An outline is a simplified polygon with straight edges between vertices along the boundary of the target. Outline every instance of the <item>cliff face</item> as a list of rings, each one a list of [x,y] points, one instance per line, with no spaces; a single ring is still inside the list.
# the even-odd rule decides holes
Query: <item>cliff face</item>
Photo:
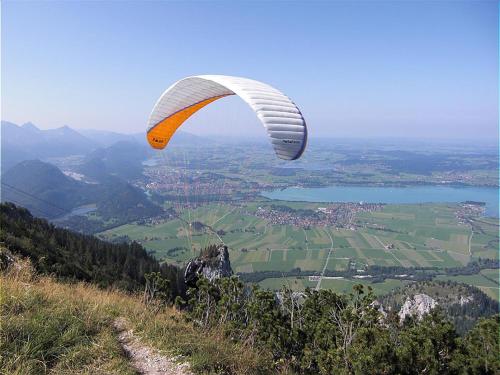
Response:
[[[429,313],[438,303],[434,299],[429,296],[425,294],[416,294],[412,298],[408,297],[402,307],[398,314],[402,322],[407,316],[415,316],[419,320],[421,320],[425,314]]]
[[[186,268],[184,277],[185,281],[188,286],[194,286],[199,277],[202,276],[206,278],[210,281],[224,277],[228,277],[234,274],[231,266],[227,246],[223,245],[215,246],[204,250],[200,256],[191,260],[188,264]]]
[[[397,313],[404,313],[404,317],[410,311],[414,310],[409,307],[416,304],[413,297],[420,294],[432,298],[436,304],[440,306],[446,316],[452,321],[460,335],[464,334],[474,326],[479,318],[493,315],[498,313],[498,302],[490,298],[479,289],[475,287],[461,283],[449,281],[443,281],[436,280],[411,283],[400,288],[396,288],[387,294],[378,298],[386,311],[393,311]],[[406,303],[406,308],[402,308]]]

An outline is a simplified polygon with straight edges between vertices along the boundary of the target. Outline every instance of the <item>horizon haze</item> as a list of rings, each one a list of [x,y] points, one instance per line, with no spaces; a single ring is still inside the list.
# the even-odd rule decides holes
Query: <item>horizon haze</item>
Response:
[[[201,74],[223,74],[249,77],[269,83],[294,99],[304,113],[311,137],[390,137],[444,139],[498,139],[498,7],[496,2],[361,2],[301,3],[156,2],[152,3],[78,2],[2,2],[2,119],[21,124],[30,121],[43,129],[67,125],[76,129],[96,129],[130,133],[145,131],[147,119],[154,104],[162,92],[174,82],[187,76]],[[212,104],[195,115],[182,127],[183,131],[199,135],[225,134],[264,137],[263,129],[246,104],[238,98],[226,98]]]

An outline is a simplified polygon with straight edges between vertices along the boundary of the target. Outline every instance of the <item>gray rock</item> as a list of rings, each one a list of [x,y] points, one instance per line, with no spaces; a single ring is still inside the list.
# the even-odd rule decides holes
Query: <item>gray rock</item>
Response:
[[[1,248],[0,251],[0,270],[5,270],[15,263],[15,259],[13,255],[7,249]]]
[[[474,300],[473,295],[465,297],[464,296],[460,296],[459,304],[462,306],[471,302]]]
[[[211,281],[224,277],[229,277],[233,275],[233,271],[231,267],[227,246],[223,245],[218,246],[218,247],[207,250],[205,254],[200,255],[200,256],[189,261],[184,274],[185,281],[188,286],[195,286],[197,281],[201,275]]]
[[[438,303],[434,299],[429,296],[425,294],[417,294],[412,297],[414,298],[407,297],[406,301],[399,311],[398,316],[402,322],[408,316],[415,316],[420,321],[426,313],[427,315]]]

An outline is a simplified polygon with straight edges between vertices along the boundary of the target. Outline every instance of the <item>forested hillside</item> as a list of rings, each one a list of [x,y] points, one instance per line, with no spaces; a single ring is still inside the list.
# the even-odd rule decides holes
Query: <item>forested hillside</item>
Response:
[[[24,206],[35,212],[38,216],[42,216],[50,218],[60,216],[70,211],[75,207],[94,202],[97,196],[94,185],[87,188],[85,183],[73,179],[63,174],[56,166],[37,160],[26,160],[16,165],[11,168],[1,176],[2,186],[2,201],[12,201]]]
[[[144,274],[151,272],[161,272],[162,276],[169,280],[174,296],[183,292],[180,272],[178,268],[165,264],[160,265],[153,257],[148,254],[142,246],[134,242],[127,244],[113,244],[100,240],[95,237],[80,234],[56,227],[45,220],[33,217],[28,210],[18,207],[11,203],[0,204],[0,242],[12,252],[30,258],[37,270],[42,273],[58,275],[58,277],[92,282],[104,287],[114,286],[129,290],[141,289],[145,283]]]
[[[132,140],[133,141],[119,141],[113,144],[108,147],[95,150],[85,157],[83,164],[77,168],[82,173],[86,176],[94,179],[99,180],[108,175],[115,175],[128,181],[142,177],[142,161],[148,158],[148,150],[146,146]]]
[[[2,202],[11,201],[28,208],[38,216],[52,219],[59,218],[59,225],[83,232],[89,233],[110,225],[117,225],[161,214],[162,209],[148,199],[144,192],[133,186],[125,180],[104,170],[95,183],[86,183],[82,181],[78,181],[63,174],[61,170],[54,165],[37,160],[28,160],[15,165],[2,175]],[[85,217],[71,215],[70,212],[77,207],[94,203],[97,216],[94,220],[90,220]]]
[[[396,289],[381,298],[380,301],[385,308],[394,311],[399,311],[408,297],[418,294],[424,294],[434,299],[443,310],[448,318],[452,321],[458,333],[463,334],[472,328],[480,317],[488,316],[498,313],[498,302],[493,300],[477,288],[466,284],[449,281],[424,281],[422,282],[409,284],[403,288]]]
[[[420,318],[411,316],[402,321],[395,312],[384,313],[374,301],[375,297],[370,289],[357,284],[349,295],[338,294],[330,290],[306,290],[305,294],[295,292],[285,287],[277,294],[271,291],[254,288],[250,293],[237,277],[219,279],[210,284],[206,279],[199,279],[196,288],[189,290],[188,315],[204,329],[220,328],[233,340],[250,343],[255,347],[267,349],[278,369],[284,373],[320,374],[497,374],[500,370],[498,334],[500,319],[498,315],[480,319],[471,331],[463,337],[459,336],[453,324],[438,306]]]

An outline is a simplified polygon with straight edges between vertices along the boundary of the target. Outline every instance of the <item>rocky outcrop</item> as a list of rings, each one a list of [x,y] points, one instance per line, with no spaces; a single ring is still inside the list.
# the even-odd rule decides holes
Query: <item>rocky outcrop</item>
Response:
[[[460,296],[459,302],[460,306],[463,306],[473,301],[474,300],[473,296],[469,296],[465,297],[464,296]]]
[[[408,316],[413,316],[420,320],[422,319],[424,315],[429,313],[432,309],[438,305],[438,304],[434,299],[429,296],[425,294],[416,294],[412,298],[408,297],[398,313],[400,320],[403,321]]]
[[[382,320],[386,318],[387,317],[387,313],[384,308],[380,301],[376,300],[375,300],[369,305],[376,310],[381,314],[381,318]]]
[[[187,265],[184,276],[186,285],[190,286],[194,286],[199,277],[202,276],[206,278],[210,281],[224,277],[228,277],[234,274],[230,263],[228,248],[224,245],[210,247],[204,250],[200,256],[191,260]]]
[[[0,270],[5,270],[15,263],[15,259],[11,252],[6,249],[2,247],[1,249],[0,247]]]

